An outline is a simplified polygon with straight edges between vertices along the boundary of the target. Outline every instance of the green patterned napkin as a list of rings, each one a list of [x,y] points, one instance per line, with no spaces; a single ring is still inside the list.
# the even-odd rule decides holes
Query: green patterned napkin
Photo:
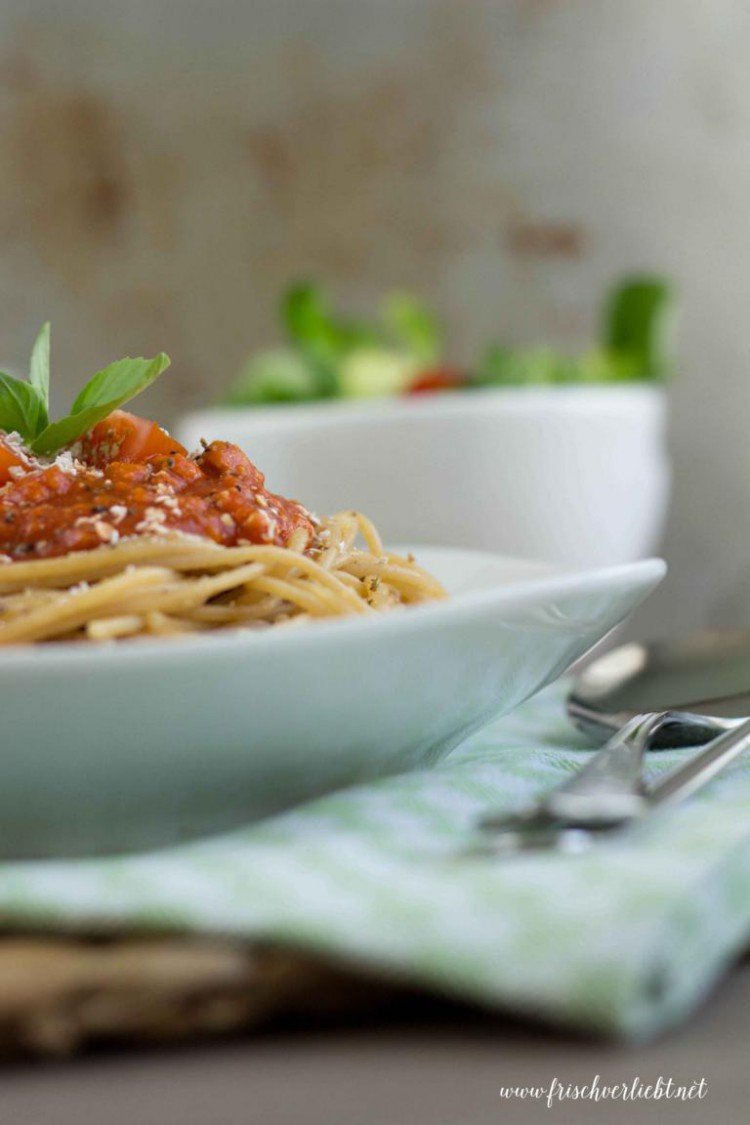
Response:
[[[246,830],[198,844],[136,858],[0,865],[0,912],[5,925],[49,929],[114,926],[242,936],[296,945],[477,1002],[593,1032],[637,1038],[655,1034],[686,1015],[750,938],[750,763],[742,762],[715,781],[703,795],[578,858],[536,854],[504,861],[460,858],[477,815],[489,809],[510,808],[556,784],[585,760],[587,750],[565,721],[560,684],[466,743],[438,767],[341,792]],[[655,757],[649,768],[667,768],[680,756],[673,752]]]

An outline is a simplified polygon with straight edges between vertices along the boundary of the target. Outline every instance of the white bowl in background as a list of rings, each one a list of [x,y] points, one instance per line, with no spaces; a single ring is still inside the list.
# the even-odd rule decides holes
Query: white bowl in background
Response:
[[[270,490],[296,498],[319,514],[355,507],[372,518],[388,542],[438,543],[537,558],[565,565],[596,566],[633,561],[651,552],[658,543],[668,500],[669,473],[664,440],[666,401],[662,388],[642,384],[482,390],[366,401],[336,401],[263,408],[210,409],[183,417],[175,435],[191,448],[206,440],[222,439],[238,443],[265,474]]]

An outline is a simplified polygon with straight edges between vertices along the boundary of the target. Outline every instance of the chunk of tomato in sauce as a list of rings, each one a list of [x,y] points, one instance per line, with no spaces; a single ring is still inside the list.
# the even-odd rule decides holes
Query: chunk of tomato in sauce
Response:
[[[461,371],[451,368],[432,368],[422,372],[406,389],[407,395],[415,395],[460,389],[466,385],[467,380]]]
[[[187,455],[187,450],[155,422],[121,410],[116,410],[95,426],[77,443],[80,447],[80,454],[76,449],[76,454],[83,462],[96,467],[102,467],[114,461],[125,462],[144,462],[155,456],[168,456],[172,454]]]
[[[4,485],[14,478],[14,474],[11,473],[11,469],[18,468],[28,470],[30,466],[27,460],[7,441],[5,437],[0,436],[0,486]]]

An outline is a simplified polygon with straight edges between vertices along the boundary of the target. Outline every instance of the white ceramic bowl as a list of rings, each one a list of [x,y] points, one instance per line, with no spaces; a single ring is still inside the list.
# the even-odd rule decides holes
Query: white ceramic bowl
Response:
[[[0,650],[0,710],[3,727],[3,753],[0,757],[0,855],[5,858],[90,853],[152,847],[242,824],[327,790],[433,762],[494,716],[509,710],[558,675],[631,611],[661,579],[665,566],[657,560],[576,574],[554,573],[544,567],[467,551],[422,549],[418,556],[455,595],[449,600],[364,619],[322,621],[305,628],[219,634],[168,641],[155,639],[110,646],[73,645],[19,646]]]
[[[242,446],[264,473],[272,490],[297,498],[320,514],[357,507],[374,519],[388,541],[444,544],[495,551],[576,566],[606,565],[639,559],[657,546],[665,514],[669,477],[664,448],[665,399],[661,388],[644,385],[489,390],[361,402],[343,401],[257,409],[208,410],[184,417],[175,432],[191,449],[203,438],[231,440]]]

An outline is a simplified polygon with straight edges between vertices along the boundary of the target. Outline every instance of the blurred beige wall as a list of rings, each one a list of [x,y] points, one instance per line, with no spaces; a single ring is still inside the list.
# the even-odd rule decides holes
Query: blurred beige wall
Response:
[[[609,279],[630,268],[664,269],[678,279],[684,298],[680,375],[673,387],[673,451],[679,479],[665,547],[674,575],[648,618],[652,628],[750,617],[750,386],[746,340],[750,301],[750,14],[742,0],[272,0],[65,0],[4,0],[0,11],[0,362],[22,369],[37,325],[52,318],[58,403],[62,405],[82,376],[119,354],[169,350],[175,367],[150,395],[150,408],[167,416],[210,400],[250,347],[273,339],[277,292],[294,275],[323,277],[356,308],[392,284],[421,289],[445,315],[459,359],[492,335],[578,346],[593,328],[597,300]]]

